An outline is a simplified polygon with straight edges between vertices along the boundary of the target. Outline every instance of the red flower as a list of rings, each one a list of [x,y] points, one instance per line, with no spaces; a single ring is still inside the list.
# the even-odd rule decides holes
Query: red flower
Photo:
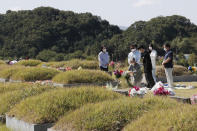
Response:
[[[141,90],[140,89],[140,88],[136,86],[132,87],[137,91]]]
[[[120,74],[122,75],[124,71],[122,70],[120,70]]]
[[[159,88],[154,91],[154,95],[169,95],[169,91],[165,90],[164,87],[161,87]]]

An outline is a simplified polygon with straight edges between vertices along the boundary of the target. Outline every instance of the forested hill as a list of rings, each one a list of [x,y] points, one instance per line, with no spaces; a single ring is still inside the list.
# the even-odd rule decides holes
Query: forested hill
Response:
[[[188,53],[197,52],[197,26],[190,22],[190,20],[182,16],[177,16],[177,15],[165,17],[160,16],[152,19],[149,21],[138,21],[134,23],[125,31],[121,31],[118,26],[110,25],[108,21],[104,20],[97,16],[94,16],[90,13],[83,13],[79,14],[71,11],[63,11],[49,7],[40,7],[33,10],[19,11],[7,11],[6,14],[0,14],[0,55],[1,59],[11,57],[27,57],[40,59],[45,61],[54,60],[65,60],[75,58],[89,58],[98,54],[101,45],[106,45],[111,56],[113,55],[114,60],[125,60],[130,50],[128,45],[135,43],[139,45],[146,45],[153,43],[159,52],[162,53],[162,45],[167,42],[169,42],[177,53]]]
[[[114,59],[122,59],[126,58],[130,49],[128,48],[131,43],[135,43],[139,45],[143,45],[147,46],[152,43],[159,52],[161,54],[163,50],[163,46],[162,45],[167,42],[169,42],[177,53],[192,53],[196,52],[197,54],[197,26],[194,24],[190,22],[190,20],[182,16],[179,16],[176,15],[172,16],[162,17],[157,17],[152,19],[149,21],[138,21],[133,24],[125,31],[122,34],[116,35],[110,40],[109,41],[105,41],[105,43],[109,43],[109,45],[111,53],[113,53]],[[114,50],[114,48],[118,49],[119,50]]]
[[[52,59],[60,60],[65,59],[70,57],[87,56],[98,53],[100,44],[103,40],[112,38],[113,34],[120,34],[121,32],[118,26],[110,25],[108,21],[104,20],[97,16],[94,16],[90,13],[84,13],[78,14],[71,11],[62,11],[49,7],[40,7],[33,10],[19,11],[7,11],[6,14],[0,14],[0,56],[5,58],[6,57],[21,57],[28,56],[32,58],[38,58],[47,60],[46,57],[57,57]]]

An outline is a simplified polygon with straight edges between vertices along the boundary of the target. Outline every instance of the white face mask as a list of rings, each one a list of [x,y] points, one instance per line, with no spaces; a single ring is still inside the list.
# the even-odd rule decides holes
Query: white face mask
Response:
[[[103,52],[106,52],[108,50],[104,49],[103,48]]]
[[[164,51],[167,51],[166,47],[165,49],[164,47]]]
[[[136,49],[131,49],[132,52],[136,51]]]
[[[152,51],[152,47],[148,47],[150,48],[148,49]]]

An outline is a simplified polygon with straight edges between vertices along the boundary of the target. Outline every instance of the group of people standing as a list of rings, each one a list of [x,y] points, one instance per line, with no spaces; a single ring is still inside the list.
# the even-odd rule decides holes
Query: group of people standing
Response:
[[[156,75],[156,68],[157,52],[154,48],[152,44],[150,44],[148,49],[146,50],[147,49],[143,46],[137,47],[137,45],[131,45],[130,47],[131,51],[128,56],[128,58],[129,70],[132,75],[134,78],[134,85],[136,86],[140,86],[143,77],[142,74],[141,66],[143,63],[145,77],[147,82],[147,86],[148,88],[152,88],[155,84],[157,82]],[[168,87],[173,88],[173,78],[172,74],[173,68],[173,53],[171,49],[169,44],[165,44],[163,47],[165,52],[166,52],[162,64],[165,70],[165,72],[168,84]],[[108,71],[108,67],[110,58],[106,48],[104,45],[101,49],[101,51],[98,56],[99,64],[101,70],[104,71]]]

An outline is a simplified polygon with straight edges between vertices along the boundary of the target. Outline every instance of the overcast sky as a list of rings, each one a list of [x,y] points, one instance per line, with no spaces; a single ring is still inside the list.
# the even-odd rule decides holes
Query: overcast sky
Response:
[[[71,10],[75,12],[90,12],[95,15],[101,16],[102,18],[107,20],[112,24],[118,25],[121,26],[129,26],[134,22],[140,20],[148,20],[154,17],[159,16],[180,15],[184,16],[190,19],[193,23],[197,24],[197,0],[0,0],[0,13],[5,13],[7,9],[8,10],[27,10],[42,6],[48,6],[56,8],[63,10]]]

